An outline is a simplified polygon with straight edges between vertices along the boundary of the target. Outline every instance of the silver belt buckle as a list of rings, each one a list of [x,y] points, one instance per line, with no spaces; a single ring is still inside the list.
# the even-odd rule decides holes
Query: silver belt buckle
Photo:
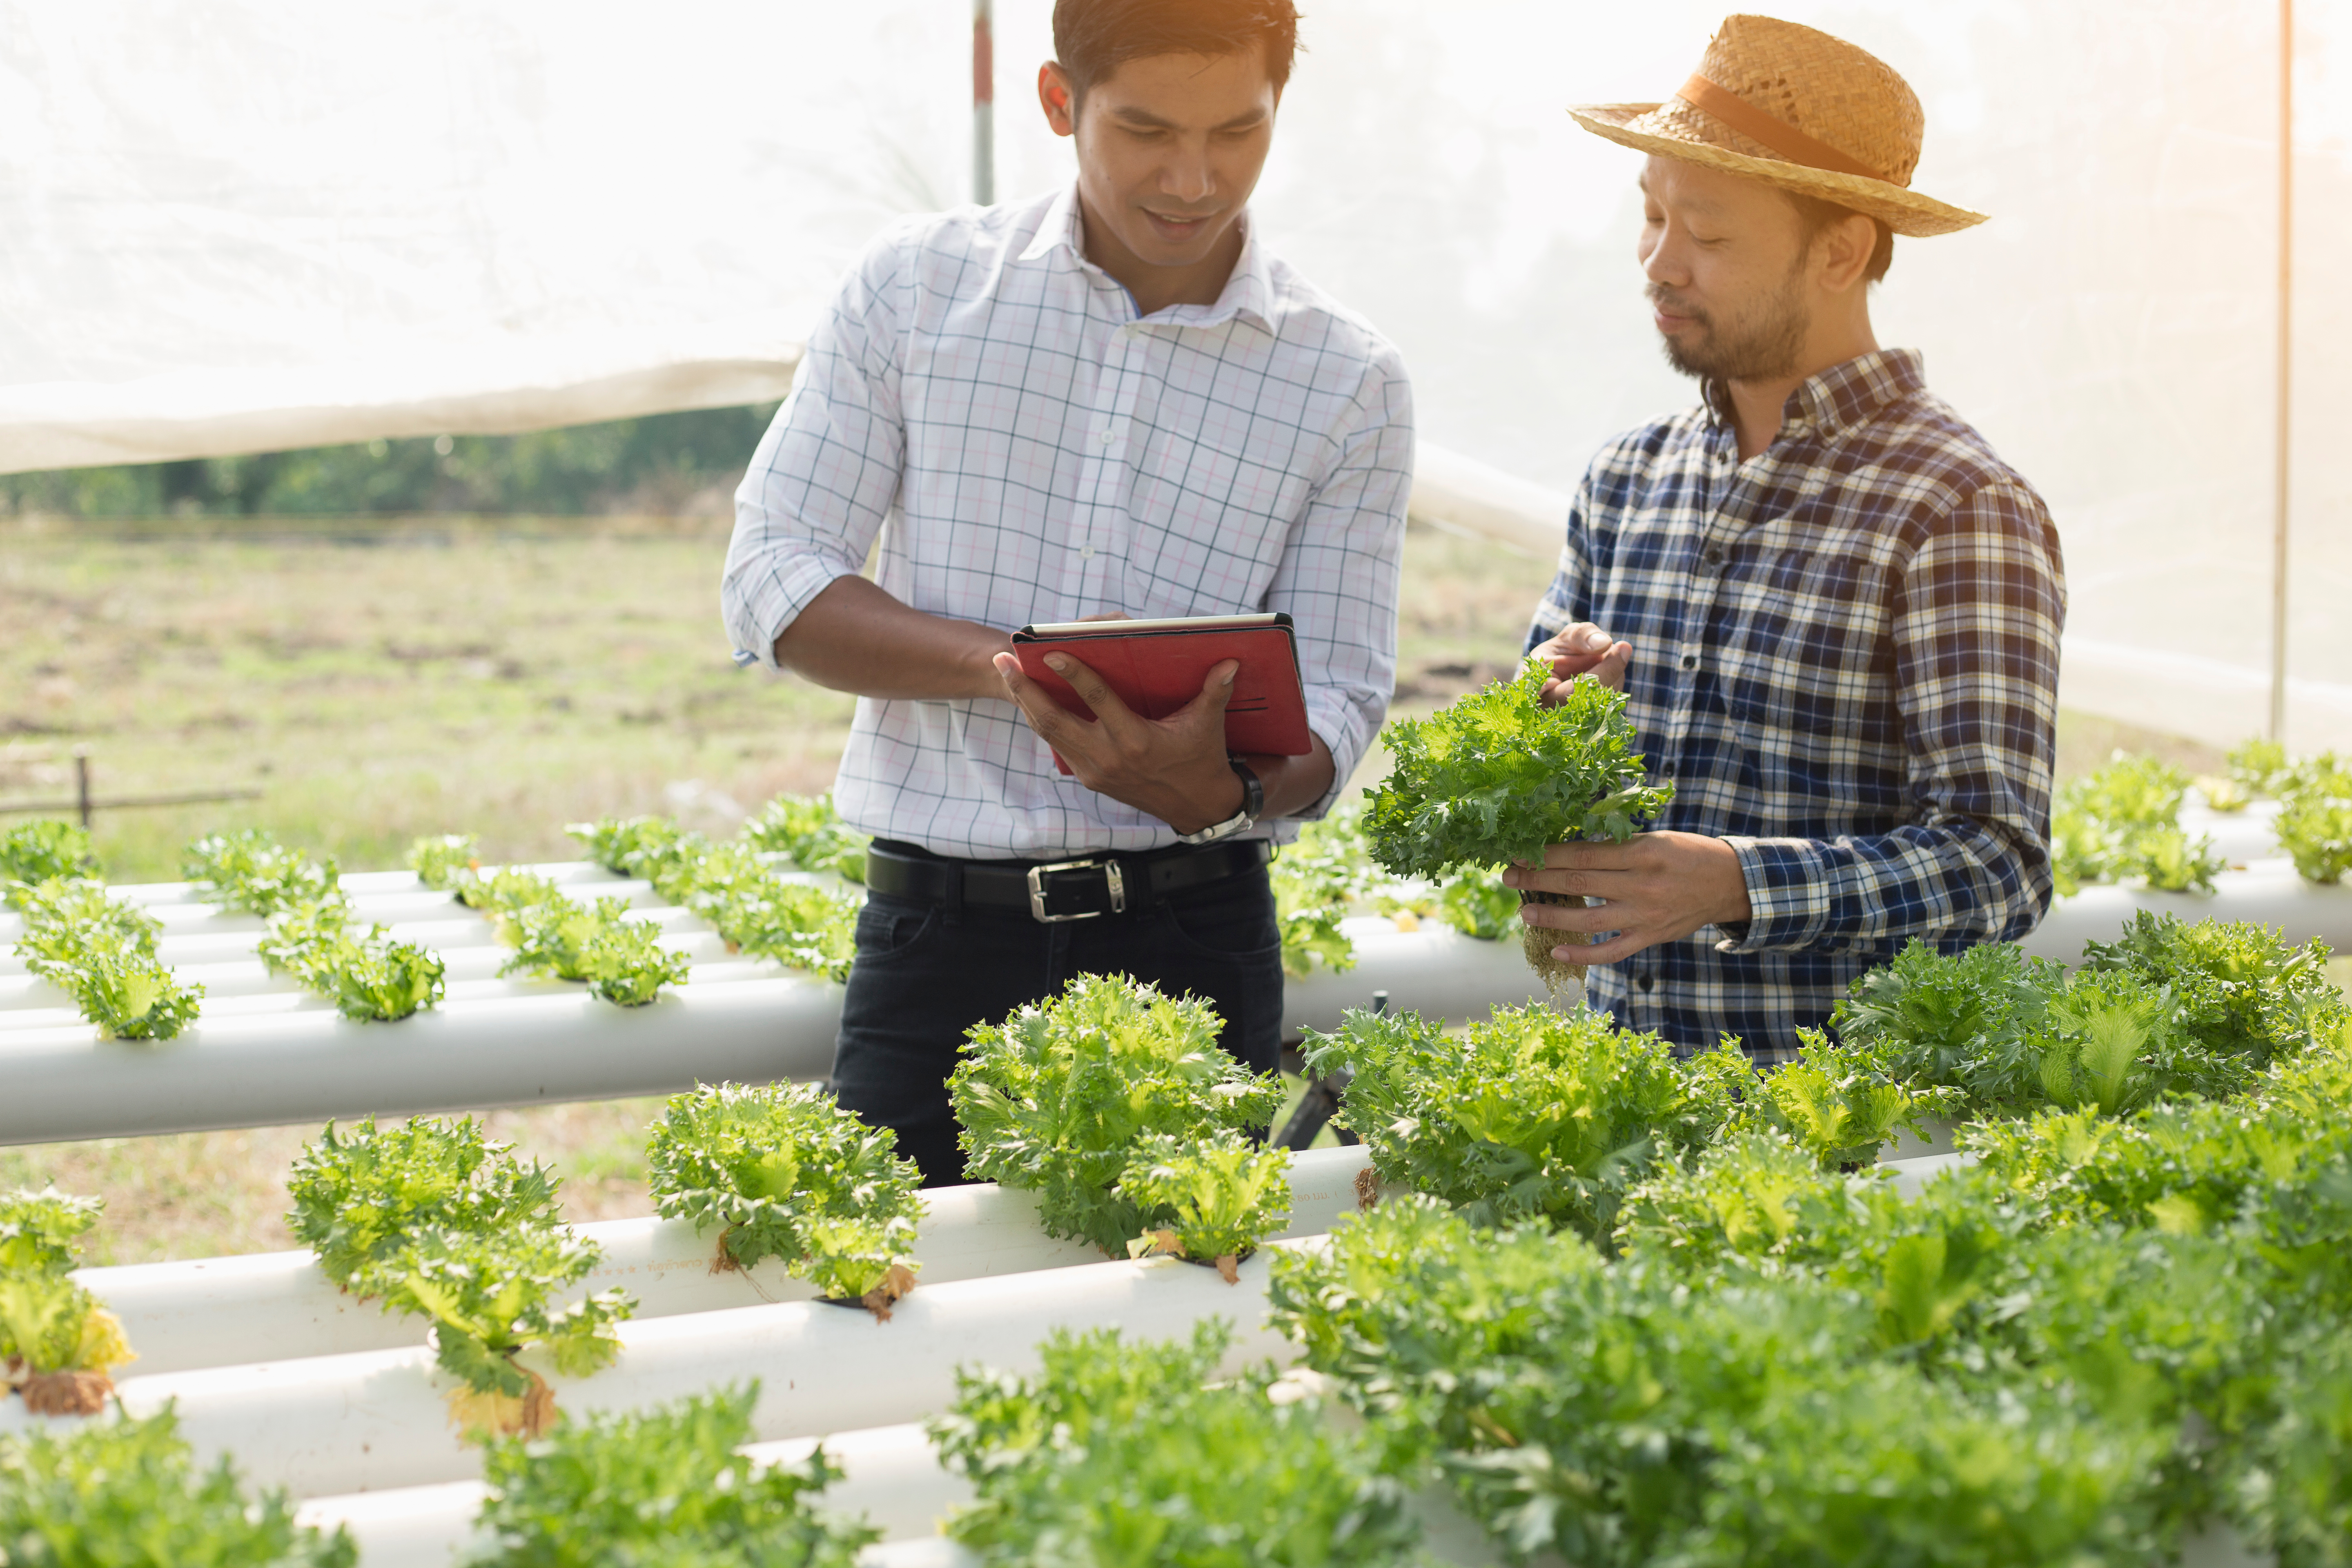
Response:
[[[1124,913],[1126,904],[1122,869],[1116,858],[1092,858],[1032,867],[1025,875],[1033,920],[1042,923],[1058,923],[1099,917],[1105,910],[1089,910],[1066,914],[1048,913],[1044,877],[1050,872],[1103,868],[1110,902],[1110,913]]]

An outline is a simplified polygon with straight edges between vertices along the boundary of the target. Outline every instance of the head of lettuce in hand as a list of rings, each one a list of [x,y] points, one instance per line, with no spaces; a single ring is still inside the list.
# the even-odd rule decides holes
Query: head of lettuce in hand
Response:
[[[1546,707],[1541,693],[1553,674],[1545,661],[1530,660],[1516,680],[1493,684],[1423,720],[1394,720],[1382,732],[1395,763],[1388,779],[1367,793],[1363,831],[1372,858],[1391,873],[1435,879],[1514,861],[1540,866],[1548,845],[1580,841],[1622,842],[1673,798],[1672,784],[1650,786],[1622,693],[1586,677],[1555,689],[1555,705]],[[1584,940],[1575,933],[1529,927],[1522,934],[1528,963],[1555,989],[1566,979],[1581,980],[1585,967],[1554,959],[1553,946]],[[1524,889],[1521,901],[1567,901],[1562,896]]]

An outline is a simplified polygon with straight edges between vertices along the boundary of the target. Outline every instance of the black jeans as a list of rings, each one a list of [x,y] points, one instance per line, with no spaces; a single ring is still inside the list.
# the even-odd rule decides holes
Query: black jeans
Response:
[[[839,1104],[870,1123],[895,1130],[898,1152],[918,1161],[926,1185],[959,1184],[965,1180],[946,1083],[968,1029],[977,1023],[1000,1023],[1022,1005],[1048,999],[1077,974],[1121,973],[1173,995],[1193,994],[1210,1003],[1223,1022],[1221,1044],[1255,1072],[1276,1069],[1284,996],[1278,925],[1267,873],[1262,868],[1167,897],[1139,912],[1058,923],[1037,923],[1025,910],[967,904],[958,910],[897,897],[871,895],[857,921],[856,959],[848,980],[832,1077]]]

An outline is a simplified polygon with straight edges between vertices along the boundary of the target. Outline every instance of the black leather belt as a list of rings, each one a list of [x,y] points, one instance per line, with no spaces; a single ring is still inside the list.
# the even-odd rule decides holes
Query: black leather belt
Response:
[[[1101,853],[1051,862],[958,860],[936,856],[911,845],[877,838],[868,851],[866,882],[871,892],[929,902],[1025,910],[1034,921],[1050,923],[1137,912],[1155,905],[1166,894],[1241,875],[1267,864],[1272,846],[1261,838],[1195,847],[1184,846],[1142,854]]]

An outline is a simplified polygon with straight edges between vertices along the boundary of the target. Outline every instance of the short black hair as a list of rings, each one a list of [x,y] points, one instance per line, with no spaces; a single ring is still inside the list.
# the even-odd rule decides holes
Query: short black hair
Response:
[[[1843,220],[1860,215],[1853,210],[1824,199],[1783,189],[1783,194],[1796,209],[1801,221],[1801,239],[1806,253],[1821,235]],[[1879,283],[1891,268],[1895,234],[1883,220],[1871,217],[1876,238],[1865,271],[1865,283]]]
[[[1167,55],[1228,56],[1255,47],[1263,50],[1268,78],[1278,95],[1286,84],[1296,54],[1298,15],[1292,0],[1055,0],[1052,22],[1056,58],[1079,98],[1129,60]]]

